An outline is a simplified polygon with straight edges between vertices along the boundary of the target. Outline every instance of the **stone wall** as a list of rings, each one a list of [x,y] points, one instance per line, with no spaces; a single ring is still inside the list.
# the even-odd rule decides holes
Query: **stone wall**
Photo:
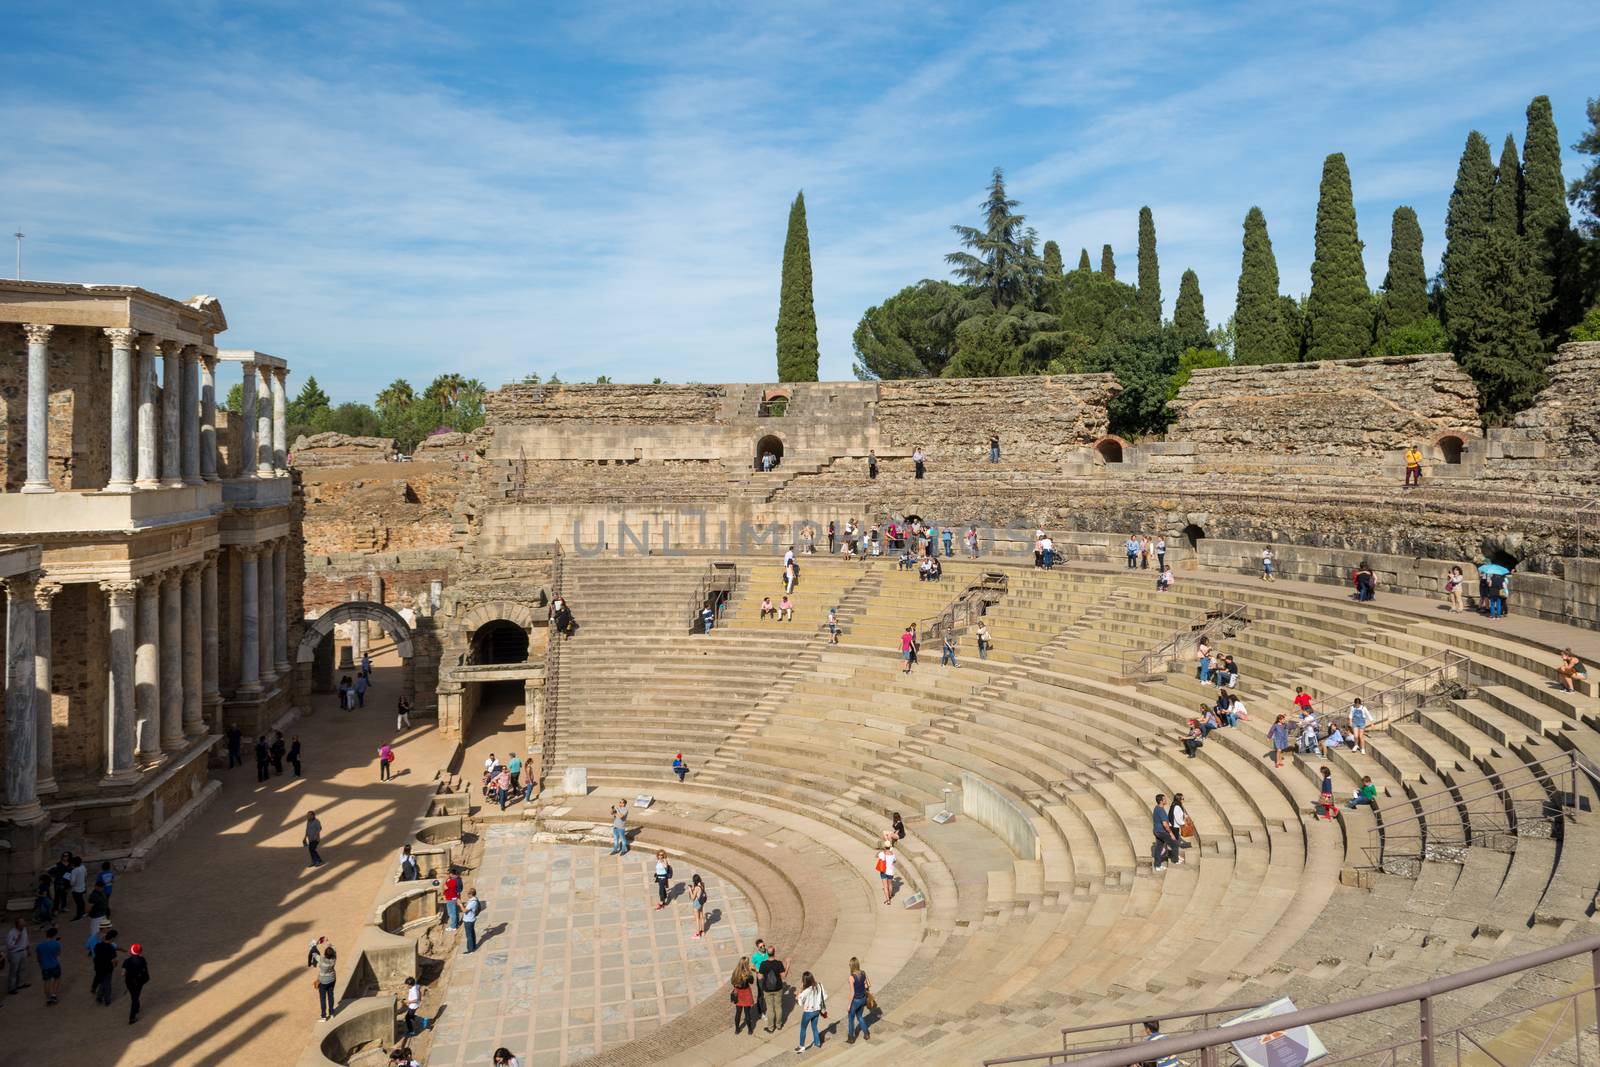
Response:
[[[57,326],[50,338],[49,380],[50,384],[48,466],[50,481],[58,489],[100,489],[110,477],[110,352],[102,330]],[[0,465],[0,481],[8,493],[18,490],[26,477],[25,431],[26,415],[27,340],[21,325],[0,322]]]
[[[491,426],[546,420],[610,420],[648,424],[714,421],[719,412],[727,389],[719,385],[538,385],[510,384],[488,394],[485,403],[487,417]]]
[[[931,465],[987,463],[989,436],[999,433],[1004,461],[1010,466],[1064,460],[1108,433],[1107,405],[1121,390],[1112,374],[981,379],[935,379],[880,382],[876,413],[880,445],[886,451],[908,451],[921,444]]]
[[[300,468],[355,465],[390,462],[395,452],[395,443],[392,438],[348,436],[340,433],[327,432],[298,437],[290,449],[294,466]]]
[[[1492,432],[1490,444],[1491,472],[1520,479],[1532,475],[1592,482],[1600,475],[1600,342],[1577,342],[1561,345],[1548,370],[1550,385],[1539,394],[1533,406],[1517,414],[1509,427]]]
[[[1177,416],[1167,439],[1192,443],[1202,453],[1235,452],[1370,456],[1416,444],[1423,445],[1445,433],[1480,435],[1476,385],[1448,354],[1197,369],[1170,406]]]

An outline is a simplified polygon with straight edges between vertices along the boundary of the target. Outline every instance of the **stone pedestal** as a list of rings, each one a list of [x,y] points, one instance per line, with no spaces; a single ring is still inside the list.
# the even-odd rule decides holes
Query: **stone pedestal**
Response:
[[[587,772],[585,767],[567,767],[563,773],[563,791],[565,795],[579,797],[586,796],[588,792],[587,779]]]

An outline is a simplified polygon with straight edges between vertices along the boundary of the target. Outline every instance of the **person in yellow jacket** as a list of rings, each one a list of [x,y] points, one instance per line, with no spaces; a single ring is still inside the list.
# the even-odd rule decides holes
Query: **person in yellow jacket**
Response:
[[[1416,446],[1412,445],[1407,450],[1405,454],[1406,473],[1405,478],[1405,486],[1409,488],[1414,485],[1420,487],[1422,478],[1422,454]]]

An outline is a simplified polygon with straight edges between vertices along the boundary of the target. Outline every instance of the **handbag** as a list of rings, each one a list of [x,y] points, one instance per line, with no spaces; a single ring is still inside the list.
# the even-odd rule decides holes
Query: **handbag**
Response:
[[[1193,823],[1191,819],[1187,818],[1181,828],[1181,835],[1186,838],[1190,838],[1194,837],[1196,832]]]
[[[871,991],[869,991],[864,1006],[866,1011],[878,1011],[878,1006],[875,997]]]

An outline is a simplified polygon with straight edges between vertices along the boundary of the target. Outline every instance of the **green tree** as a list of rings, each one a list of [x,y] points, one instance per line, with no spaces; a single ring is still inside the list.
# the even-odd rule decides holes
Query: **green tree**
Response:
[[[1151,210],[1147,205],[1140,209],[1138,227],[1138,287],[1141,310],[1148,324],[1159,327],[1162,319],[1162,304],[1156,246],[1156,236]]]
[[[1186,269],[1181,277],[1180,287],[1175,305],[1173,323],[1181,343],[1190,348],[1203,347],[1208,343],[1209,330],[1197,274],[1191,269]]]
[[[1132,336],[1108,338],[1091,352],[1085,362],[1087,371],[1109,371],[1115,374],[1123,391],[1107,405],[1112,431],[1130,438],[1162,431],[1171,420],[1167,405],[1173,376],[1177,371],[1184,348],[1172,326],[1150,327],[1141,320],[1148,311],[1140,305],[1141,324]]]
[[[1415,210],[1407,206],[1395,208],[1392,218],[1390,252],[1377,318],[1377,349],[1391,354],[1401,354],[1388,349],[1389,334],[1420,322],[1429,316],[1429,301],[1423,255],[1423,235]]]
[[[1101,252],[1100,271],[1113,279],[1117,276],[1112,245],[1104,244]]]
[[[1586,115],[1590,125],[1582,137],[1572,147],[1574,151],[1590,157],[1591,161],[1581,176],[1573,180],[1567,190],[1569,202],[1579,210],[1581,217],[1580,228],[1585,235],[1600,240],[1600,98],[1592,98],[1587,101]]]
[[[1080,249],[1080,258],[1077,269],[1083,271],[1088,271],[1092,270],[1091,262],[1086,248]]]
[[[1600,303],[1590,308],[1583,320],[1571,328],[1568,335],[1569,341],[1600,341]]]
[[[1167,401],[1171,401],[1189,380],[1194,370],[1225,366],[1229,364],[1227,355],[1213,347],[1191,347],[1185,349],[1179,358],[1177,367],[1170,380]]]
[[[319,412],[326,410],[330,407],[329,397],[320,387],[314,376],[308,376],[298,393],[286,406],[286,421],[292,425],[310,425]],[[230,390],[230,403],[232,395]]]
[[[366,404],[349,402],[330,408],[324,408],[316,412],[310,424],[314,432],[333,432],[353,436],[378,436],[382,434],[382,423],[377,413]]]
[[[1307,358],[1311,360],[1352,358],[1368,354],[1371,342],[1370,292],[1367,285],[1348,169],[1343,153],[1333,153],[1325,161],[1320,189],[1311,275],[1312,283],[1307,308],[1308,325]]]
[[[1450,340],[1443,326],[1435,316],[1429,314],[1418,320],[1389,330],[1384,339],[1381,354],[1395,356],[1447,352],[1450,346]]]
[[[437,402],[442,410],[448,411],[455,401],[466,381],[460,373],[450,372],[436,376],[424,392],[424,398]],[[553,375],[551,381],[555,380]]]
[[[948,253],[945,257],[956,277],[968,287],[967,307],[963,316],[1010,309],[1014,305],[1028,302],[1034,295],[1037,282],[1043,271],[1043,264],[1033,253],[1031,231],[1024,229],[1025,217],[1015,212],[1020,202],[1007,196],[1001,167],[993,170],[988,196],[982,206],[984,225],[982,229],[958,224],[951,227],[959,237],[964,250]]]
[[[1560,146],[1549,97],[1541,95],[1533,98],[1526,111],[1527,126],[1523,148],[1521,225],[1531,252],[1532,282],[1535,298],[1548,308],[1540,325],[1547,342],[1556,343],[1582,307],[1571,307],[1559,299],[1563,294],[1562,282],[1573,250],[1565,182],[1561,171]]]
[[[402,410],[415,402],[416,398],[413,388],[404,378],[398,378],[378,393],[375,399],[375,406],[381,413],[390,410]]]
[[[776,327],[778,372],[780,381],[818,381],[819,352],[813,293],[813,279],[803,192],[798,193],[791,206],[783,257],[779,312]]]
[[[1283,318],[1279,289],[1279,275],[1265,218],[1259,207],[1252,206],[1244,219],[1243,252],[1237,292],[1234,320],[1235,340],[1235,362],[1242,364],[1262,364],[1291,361],[1297,357],[1298,344],[1291,344],[1289,328]]]
[[[1050,365],[1051,373],[1076,373],[1089,369],[1090,353],[1101,345],[1138,335],[1144,327],[1136,289],[1103,273],[1080,271],[1066,277],[1056,308],[1058,343]]]
[[[613,384],[610,375],[601,374],[596,377],[594,384]]]
[[[1456,353],[1465,365],[1469,354],[1464,350],[1472,338],[1481,336],[1488,298],[1486,288],[1489,272],[1490,211],[1495,189],[1495,169],[1487,141],[1479,131],[1472,131],[1467,138],[1448,208],[1445,229],[1446,243],[1441,266],[1441,298],[1442,320],[1456,347]]]
[[[960,287],[941,280],[924,280],[897,293],[864,314],[853,335],[854,374],[862,380],[938,377],[954,354],[956,338],[953,308],[964,299]]]
[[[1057,280],[1064,274],[1062,257],[1058,244],[1053,241],[1046,241],[1043,247],[1043,269],[1046,280]]]

